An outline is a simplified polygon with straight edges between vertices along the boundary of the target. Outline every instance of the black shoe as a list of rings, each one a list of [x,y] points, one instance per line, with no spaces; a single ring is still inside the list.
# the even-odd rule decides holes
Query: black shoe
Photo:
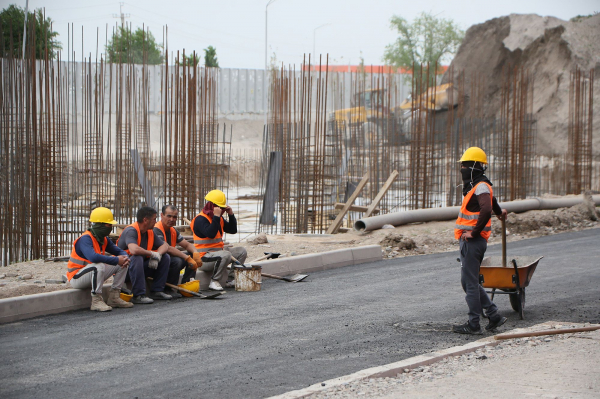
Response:
[[[491,319],[487,326],[485,328],[486,331],[490,331],[494,330],[498,327],[502,326],[507,320],[507,317],[499,316],[498,317],[498,318],[493,320]]]
[[[481,335],[483,334],[483,332],[480,326],[479,326],[475,329],[471,327],[471,325],[467,322],[465,323],[460,325],[456,325],[452,327],[452,331],[456,333],[464,334]]]
[[[150,297],[151,298],[155,300],[171,300],[172,298],[172,296],[167,294],[166,293],[161,291],[162,292],[151,292]]]

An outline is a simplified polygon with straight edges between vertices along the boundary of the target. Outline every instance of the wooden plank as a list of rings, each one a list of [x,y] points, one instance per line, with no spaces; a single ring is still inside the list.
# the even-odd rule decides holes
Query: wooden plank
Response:
[[[352,229],[350,228],[345,227],[341,227],[337,230],[342,233],[346,233],[352,231]]]
[[[349,210],[349,212],[360,212],[364,213],[368,210],[368,206],[364,206],[352,205]],[[335,203],[335,209],[342,209],[345,205],[345,203]],[[374,209],[372,213],[379,213],[380,209],[376,208],[378,209]]]
[[[363,217],[370,217],[374,213],[375,209],[385,194],[389,189],[399,174],[397,170],[394,170],[384,185],[378,193],[368,208],[368,209]]]
[[[342,223],[343,219],[355,200],[357,198],[369,179],[369,175],[370,174],[366,173],[340,212],[332,223],[327,230],[325,234],[334,234],[338,230]]]

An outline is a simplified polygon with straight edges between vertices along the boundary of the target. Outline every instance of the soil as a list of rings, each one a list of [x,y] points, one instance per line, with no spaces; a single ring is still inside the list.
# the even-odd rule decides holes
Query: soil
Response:
[[[361,233],[355,231],[333,235],[302,234],[266,235],[267,242],[256,240],[254,235],[238,243],[239,235],[227,235],[230,245],[246,247],[248,253],[247,263],[262,256],[266,252],[274,252],[287,256],[324,252],[338,249],[377,244],[381,245],[384,259],[444,252],[457,251],[459,246],[453,236],[454,220],[413,224]],[[600,227],[598,208],[586,203],[569,208],[563,208],[555,210],[531,211],[519,214],[510,214],[506,223],[507,229],[507,242],[566,232]],[[69,288],[69,284],[59,283],[66,273],[66,262],[46,262],[41,259],[13,264],[0,269],[0,298],[5,298],[52,291]],[[501,224],[494,218],[489,244],[497,244],[501,242]]]

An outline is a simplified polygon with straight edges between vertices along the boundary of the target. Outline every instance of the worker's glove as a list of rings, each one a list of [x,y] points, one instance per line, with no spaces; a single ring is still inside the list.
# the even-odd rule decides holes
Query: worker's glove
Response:
[[[201,267],[203,263],[202,258],[199,252],[195,252],[193,253],[192,254],[193,260],[195,261],[198,267]]]
[[[151,269],[157,269],[159,261],[155,259],[150,259],[149,262],[148,267]]]
[[[198,264],[197,263],[192,257],[193,256],[189,256],[186,259],[187,264],[188,262],[188,268],[192,270],[196,270],[198,268]]]
[[[152,251],[150,257],[152,259],[157,260],[155,261],[160,262],[162,255],[160,253]]]

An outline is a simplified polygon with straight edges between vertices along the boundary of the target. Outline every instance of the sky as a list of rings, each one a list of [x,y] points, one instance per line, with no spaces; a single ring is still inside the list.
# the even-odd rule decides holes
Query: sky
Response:
[[[477,1],[455,0],[436,1],[346,0],[272,0],[268,6],[269,0],[131,0],[123,2],[103,0],[29,0],[29,8],[45,8],[46,16],[54,20],[53,29],[59,33],[58,39],[63,45],[62,59],[67,59],[67,47],[74,47],[75,60],[104,53],[106,38],[120,20],[121,9],[134,29],[144,26],[150,29],[159,44],[164,42],[164,26],[168,27],[167,44],[170,58],[179,50],[200,52],[209,46],[215,47],[220,66],[226,68],[265,69],[265,54],[268,62],[299,67],[305,54],[315,53],[322,56],[323,65],[327,54],[331,65],[358,65],[363,57],[365,65],[383,65],[382,59],[386,46],[396,41],[397,33],[390,28],[390,17],[397,15],[411,21],[422,12],[430,12],[439,17],[453,20],[463,30],[490,19],[515,13],[551,16],[567,20],[577,15],[588,15],[600,11],[600,0],[529,0]],[[26,0],[0,0],[1,9],[15,3],[24,8]],[[75,33],[69,45],[69,23]],[[267,26],[267,51],[265,52],[265,26]],[[265,9],[269,16],[265,24]]]

